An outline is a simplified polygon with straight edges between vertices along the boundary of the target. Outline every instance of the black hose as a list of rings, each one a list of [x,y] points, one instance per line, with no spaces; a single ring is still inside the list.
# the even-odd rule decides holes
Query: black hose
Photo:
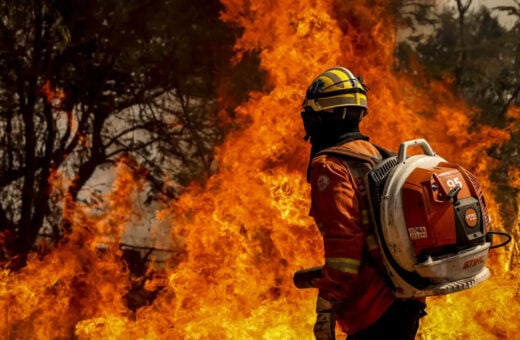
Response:
[[[490,249],[492,249],[502,247],[506,245],[512,240],[512,236],[511,235],[507,233],[502,231],[497,231],[491,230],[487,232],[486,239],[490,240],[492,245],[491,244]],[[495,235],[499,235],[505,237],[506,239],[505,241],[496,245],[493,245],[492,240],[492,236]]]

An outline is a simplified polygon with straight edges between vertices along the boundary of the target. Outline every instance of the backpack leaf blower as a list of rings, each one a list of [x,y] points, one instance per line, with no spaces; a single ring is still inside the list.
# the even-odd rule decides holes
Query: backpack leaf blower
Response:
[[[511,236],[504,232],[491,230],[491,223],[480,185],[475,176],[459,165],[449,162],[435,154],[425,139],[417,139],[401,143],[397,156],[389,157],[381,161],[368,172],[365,179],[369,192],[369,199],[375,231],[387,275],[393,286],[395,295],[402,298],[421,297],[447,294],[471,288],[489,278],[490,272],[486,265],[489,250],[506,245],[511,240]],[[296,287],[305,288],[312,287],[312,281],[321,277],[321,267],[314,267],[296,272],[293,279]],[[408,156],[408,147],[420,146],[424,154]],[[493,234],[502,236],[507,239],[500,244],[492,245]]]

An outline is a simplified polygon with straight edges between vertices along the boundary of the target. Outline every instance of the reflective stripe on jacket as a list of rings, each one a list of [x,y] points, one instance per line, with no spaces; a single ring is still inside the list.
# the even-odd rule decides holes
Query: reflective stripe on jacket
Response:
[[[370,220],[370,215],[366,189],[362,178],[370,168],[365,162],[347,159],[329,155],[320,155],[313,159],[311,165],[311,213],[323,237],[325,264],[323,268],[323,278],[316,283],[323,297],[336,300],[339,306],[337,320],[345,331],[351,334],[370,326],[382,315],[395,299],[390,286],[386,283],[379,257],[379,252]],[[365,140],[355,140],[340,146],[353,151],[373,156],[380,156],[376,148]]]

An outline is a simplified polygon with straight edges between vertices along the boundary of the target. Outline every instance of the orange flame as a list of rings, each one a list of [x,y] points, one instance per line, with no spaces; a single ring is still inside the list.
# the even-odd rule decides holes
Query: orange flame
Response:
[[[61,102],[65,97],[65,92],[61,90],[53,90],[51,84],[49,80],[48,80],[41,86],[40,91],[41,93],[48,103],[52,105],[57,108],[59,108],[61,104]]]
[[[186,254],[168,273],[168,285],[152,305],[141,308],[133,315],[123,306],[122,297],[128,287],[128,279],[115,253],[101,256],[92,249],[93,237],[83,234],[88,230],[109,230],[117,237],[132,207],[129,192],[138,189],[132,176],[122,170],[112,193],[110,213],[93,222],[78,206],[74,226],[76,240],[62,245],[42,262],[32,258],[27,268],[16,274],[3,273],[0,282],[1,309],[0,330],[10,338],[53,338],[74,335],[79,339],[126,338],[203,339],[207,338],[248,339],[311,339],[316,291],[298,290],[292,285],[292,273],[299,269],[322,263],[321,239],[308,214],[308,187],[304,176],[308,154],[299,117],[300,106],[306,87],[313,77],[330,66],[343,65],[362,75],[370,86],[369,99],[370,112],[361,129],[376,143],[395,149],[402,140],[425,137],[439,154],[468,168],[481,179],[496,228],[502,227],[498,205],[492,201],[493,184],[486,177],[499,165],[483,155],[491,144],[504,142],[509,137],[506,132],[484,127],[470,133],[471,110],[443,85],[425,80],[422,85],[392,71],[395,27],[385,10],[390,1],[363,2],[313,0],[305,1],[259,1],[225,0],[222,19],[245,28],[235,47],[238,55],[250,50],[261,50],[261,67],[267,73],[272,89],[269,93],[252,93],[249,100],[237,109],[238,117],[247,117],[252,122],[243,130],[232,133],[218,150],[219,172],[210,178],[204,188],[194,187],[159,215],[170,217],[173,241],[183,244]],[[476,288],[448,296],[429,299],[428,316],[422,322],[419,334],[420,339],[458,338],[487,339],[512,338],[520,331],[518,323],[508,323],[519,313],[518,278],[518,244],[513,244],[490,255],[493,277]],[[517,224],[513,231],[517,241],[520,236]],[[511,169],[518,179],[519,169]]]
[[[102,200],[107,203],[108,214],[92,214],[93,206],[85,206],[76,203],[73,218],[74,232],[54,251],[41,260],[32,254],[27,266],[15,275],[3,271],[1,275],[0,294],[2,298],[0,303],[2,314],[0,321],[0,333],[8,339],[28,339],[69,338],[74,332],[76,324],[82,320],[105,314],[107,310],[115,312],[122,316],[129,313],[119,292],[127,292],[129,285],[128,276],[119,259],[117,252],[117,243],[107,244],[111,251],[101,252],[97,246],[108,235],[117,239],[128,219],[133,215],[128,212],[136,211],[134,204],[135,197],[133,193],[139,190],[139,182],[135,180],[124,162],[120,162],[116,171],[118,176],[113,185],[113,191]],[[53,176],[54,187],[64,193],[71,182],[56,172]]]

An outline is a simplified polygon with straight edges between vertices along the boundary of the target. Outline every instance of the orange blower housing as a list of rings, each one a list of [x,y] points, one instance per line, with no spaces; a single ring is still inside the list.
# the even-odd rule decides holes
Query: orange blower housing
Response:
[[[491,271],[485,266],[491,243],[486,239],[490,222],[481,189],[476,178],[465,169],[438,156],[424,139],[402,142],[397,156],[387,158],[375,166],[367,175],[366,179],[377,239],[388,276],[393,283],[396,296],[406,298],[448,294],[470,288],[488,279]],[[423,150],[424,154],[409,156],[406,149],[419,145]]]
[[[429,256],[436,257],[460,251],[471,247],[484,241],[489,222],[484,200],[480,186],[473,175],[459,165],[446,162],[442,162],[430,169],[417,168],[410,174],[402,188],[403,205],[409,208],[404,211],[407,230],[416,256],[419,262]]]

